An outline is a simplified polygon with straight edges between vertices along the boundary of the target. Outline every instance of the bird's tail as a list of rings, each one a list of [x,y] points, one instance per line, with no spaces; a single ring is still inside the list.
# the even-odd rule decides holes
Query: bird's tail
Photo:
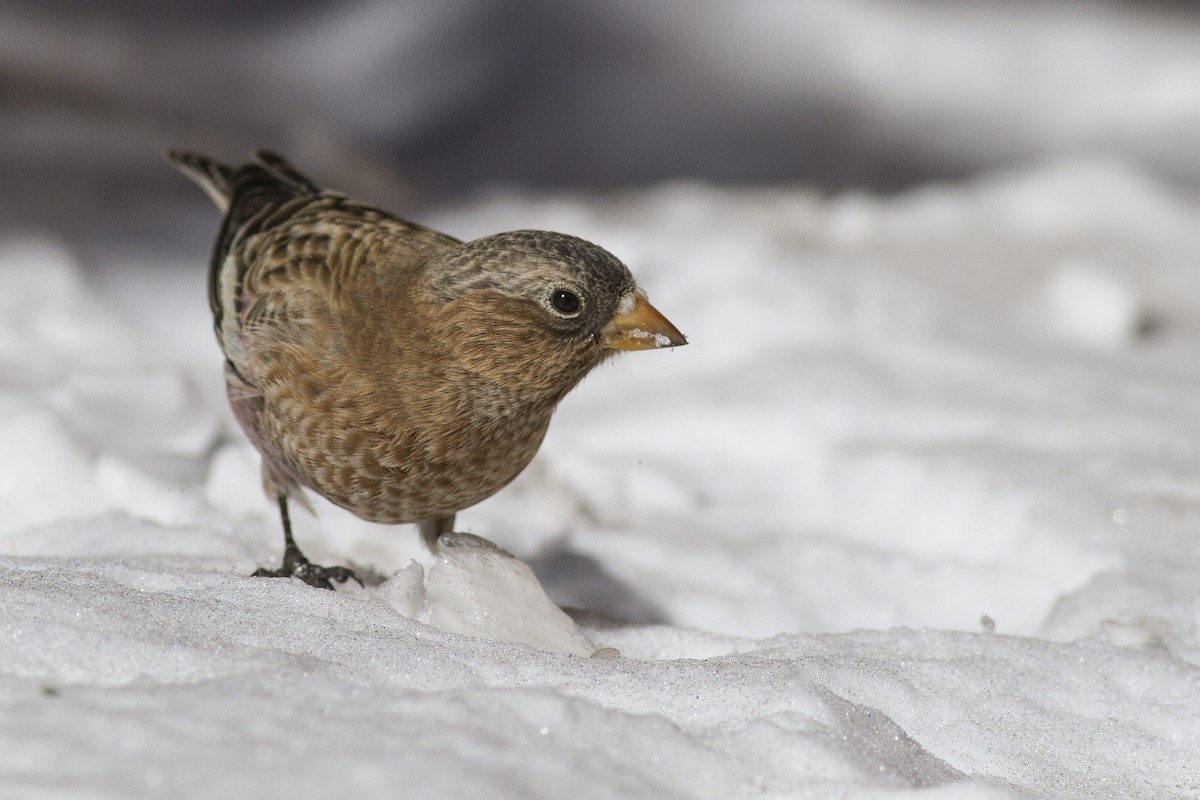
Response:
[[[224,214],[228,211],[232,189],[233,168],[205,156],[191,152],[172,150],[165,154],[166,159],[180,171],[200,186]]]
[[[165,154],[167,160],[204,190],[223,213],[228,212],[234,195],[254,195],[257,201],[250,204],[257,208],[260,197],[287,197],[319,193],[321,189],[278,154],[267,150],[259,150],[254,153],[255,162],[234,168],[203,155],[188,151],[172,150]]]

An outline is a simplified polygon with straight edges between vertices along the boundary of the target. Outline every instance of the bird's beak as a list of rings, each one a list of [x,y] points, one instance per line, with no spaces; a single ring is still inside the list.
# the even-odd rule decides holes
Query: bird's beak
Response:
[[[623,295],[615,316],[603,332],[603,346],[618,350],[643,350],[687,345],[686,337],[646,300],[640,291]]]

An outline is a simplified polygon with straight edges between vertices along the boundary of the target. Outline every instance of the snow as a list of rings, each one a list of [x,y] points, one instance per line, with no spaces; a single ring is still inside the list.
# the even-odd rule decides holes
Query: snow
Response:
[[[438,538],[439,556],[426,577],[422,565],[415,561],[385,582],[376,594],[400,613],[446,631],[499,641],[522,643],[540,650],[590,656],[602,652],[580,632],[572,619],[549,599],[529,566],[495,544],[474,535],[452,532]],[[602,658],[618,655],[609,647],[601,653]]]
[[[654,305],[690,337],[688,348],[622,355],[565,400],[537,461],[507,490],[459,516],[459,534],[435,557],[422,551],[414,529],[371,526],[323,502],[293,515],[301,542],[314,558],[358,566],[368,584],[325,593],[291,581],[246,577],[279,554],[277,521],[259,486],[257,459],[226,411],[203,293],[202,254],[186,264],[137,264],[96,292],[73,256],[52,240],[11,238],[0,249],[0,453],[0,772],[7,797],[409,797],[1182,798],[1200,796],[1200,382],[1197,200],[1116,159],[1052,161],[887,198],[857,193],[825,197],[802,188],[723,189],[685,183],[598,196],[495,193],[435,211],[424,221],[466,236],[528,226],[563,229],[598,241],[629,262]]]

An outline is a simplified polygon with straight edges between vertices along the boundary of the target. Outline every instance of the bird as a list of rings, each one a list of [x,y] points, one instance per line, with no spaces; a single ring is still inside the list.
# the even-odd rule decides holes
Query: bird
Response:
[[[416,523],[423,542],[436,554],[439,537],[452,531],[456,514],[501,490],[527,466],[540,447],[558,403],[594,368],[617,352],[679,347],[688,341],[650,302],[619,258],[585,239],[552,231],[515,230],[466,241],[405,220],[342,193],[321,188],[274,151],[258,150],[248,162],[232,166],[193,152],[172,149],[165,158],[206,192],[223,214],[208,261],[208,296],[216,337],[224,356],[224,379],[233,416],[261,456],[263,489],[279,508],[285,549],[278,569],[258,568],[254,576],[295,577],[318,589],[361,579],[349,567],[314,565],[297,546],[292,532],[289,499],[312,511],[308,490],[368,521],[389,524]]]

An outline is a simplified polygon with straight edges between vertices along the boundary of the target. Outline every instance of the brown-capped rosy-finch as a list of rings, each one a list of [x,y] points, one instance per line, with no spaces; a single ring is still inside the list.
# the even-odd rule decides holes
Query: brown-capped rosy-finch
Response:
[[[557,404],[590,370],[614,352],[685,345],[685,337],[647,302],[627,268],[610,253],[582,239],[553,232],[526,230],[501,233],[466,242],[398,218],[339,193],[322,190],[275,153],[258,152],[255,161],[234,168],[196,154],[171,151],[169,161],[200,185],[225,213],[211,255],[208,290],[217,338],[224,353],[228,396],[236,419],[262,456],[264,488],[278,503],[286,541],[282,567],[255,575],[294,576],[323,589],[356,576],[347,568],[315,566],[298,550],[290,528],[287,501],[309,488],[362,518],[378,523],[416,523],[430,549],[452,528],[456,512],[488,497],[516,478],[538,450]]]

